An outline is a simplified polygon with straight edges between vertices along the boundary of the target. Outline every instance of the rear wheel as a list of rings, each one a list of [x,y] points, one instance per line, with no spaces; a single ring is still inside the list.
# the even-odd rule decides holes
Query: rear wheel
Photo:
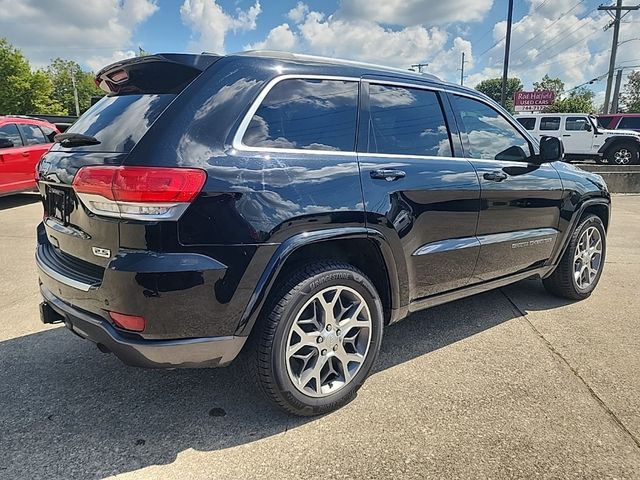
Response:
[[[272,300],[268,316],[262,319],[250,341],[248,356],[249,366],[262,390],[272,402],[290,413],[307,416],[321,414],[338,408],[352,400],[367,376],[379,352],[383,326],[383,312],[379,297],[371,281],[361,272],[349,264],[327,261],[312,264],[302,268],[287,281]]]
[[[632,142],[619,142],[608,149],[606,155],[609,164],[622,165],[639,164],[640,148]]]
[[[588,215],[581,222],[573,233],[569,244],[554,272],[547,278],[543,280],[543,284],[549,292],[562,297],[576,300],[580,300],[588,297],[596,287],[603,270],[606,251],[606,233],[601,219],[595,215]]]

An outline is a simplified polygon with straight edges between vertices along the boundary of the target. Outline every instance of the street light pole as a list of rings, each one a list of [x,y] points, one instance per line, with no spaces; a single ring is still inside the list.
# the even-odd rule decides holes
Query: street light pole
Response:
[[[78,94],[75,76],[75,71],[74,73],[73,68],[70,72],[74,97],[76,116],[80,117],[80,112]]]
[[[513,11],[513,0],[509,0],[508,11],[507,27],[506,36],[505,51],[503,67],[503,71],[501,91],[501,104],[504,108],[506,105],[506,94],[507,86],[508,68],[510,48],[511,36],[512,25]]]

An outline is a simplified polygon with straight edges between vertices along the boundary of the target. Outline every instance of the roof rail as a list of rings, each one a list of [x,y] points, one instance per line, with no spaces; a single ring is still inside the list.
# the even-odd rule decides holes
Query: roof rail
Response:
[[[253,56],[275,58],[286,60],[303,60],[307,61],[365,68],[369,68],[395,72],[411,75],[415,75],[434,80],[441,81],[438,77],[432,74],[416,72],[409,70],[377,64],[370,63],[351,60],[312,55],[295,53],[273,50],[249,50],[247,51],[239,52],[232,55]]]

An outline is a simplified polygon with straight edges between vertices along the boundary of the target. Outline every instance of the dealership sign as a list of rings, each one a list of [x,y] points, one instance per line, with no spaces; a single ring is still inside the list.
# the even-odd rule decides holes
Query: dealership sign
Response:
[[[519,91],[514,93],[514,107],[515,111],[540,111],[554,103],[555,99],[555,93],[552,91]]]

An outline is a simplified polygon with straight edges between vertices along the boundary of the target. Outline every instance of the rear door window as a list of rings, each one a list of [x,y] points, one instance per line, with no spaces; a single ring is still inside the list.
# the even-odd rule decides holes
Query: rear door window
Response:
[[[355,146],[358,93],[358,82],[352,81],[305,79],[288,79],[279,82],[270,90],[253,116],[244,134],[243,144],[252,147],[340,151],[353,151]]]
[[[175,97],[175,94],[128,94],[115,96],[105,96],[85,112],[66,132],[73,133],[78,133],[94,137],[102,143],[95,145],[77,147],[78,149],[108,152],[129,152],[149,129],[151,125]],[[53,148],[67,149],[58,145]]]
[[[4,138],[9,140],[13,143],[14,147],[19,147],[23,146],[23,142],[17,127],[15,124],[7,124],[0,126],[0,138]]]
[[[587,117],[567,117],[566,120],[565,129],[568,131],[584,131],[588,129],[589,122]]]
[[[618,125],[619,130],[620,129],[640,129],[640,117],[623,117],[620,121]]]
[[[452,156],[452,150],[448,130],[438,97],[435,92],[421,89],[372,84],[369,88],[369,97],[370,109],[367,148],[369,153],[433,156]]]
[[[560,117],[542,117],[540,123],[540,130],[549,131],[555,131],[559,130],[560,126]]]
[[[18,124],[21,133],[27,146],[48,143],[48,142],[42,131],[37,125],[29,124]]]

